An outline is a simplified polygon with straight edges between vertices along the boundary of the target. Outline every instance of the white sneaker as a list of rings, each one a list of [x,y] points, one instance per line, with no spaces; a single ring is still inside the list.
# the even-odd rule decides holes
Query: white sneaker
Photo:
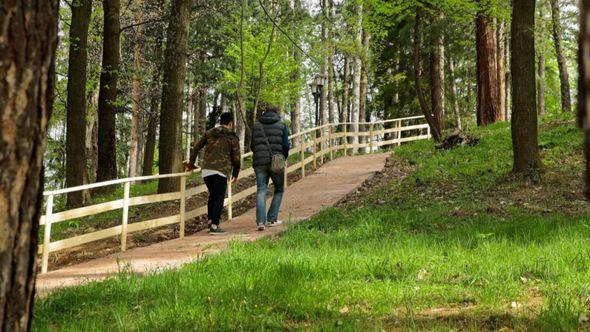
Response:
[[[278,226],[282,224],[282,221],[281,220],[277,220],[273,222],[267,222],[267,225],[270,227]]]
[[[258,224],[257,230],[260,231],[264,231],[265,229],[265,225],[261,223],[262,224]]]

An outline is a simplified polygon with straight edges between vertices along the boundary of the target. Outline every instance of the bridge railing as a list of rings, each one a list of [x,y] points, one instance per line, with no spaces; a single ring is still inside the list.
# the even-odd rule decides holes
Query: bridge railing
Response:
[[[187,179],[193,172],[164,174],[121,179],[44,192],[45,204],[45,213],[40,219],[40,225],[44,226],[43,243],[37,248],[42,260],[41,273],[48,272],[49,254],[58,251],[79,246],[91,242],[119,236],[121,251],[127,250],[127,236],[131,233],[172,224],[179,224],[179,237],[184,238],[186,221],[205,214],[207,209],[206,205],[187,211],[187,199],[208,191],[205,185],[187,188]],[[297,161],[287,166],[285,174],[285,186],[289,174],[300,170],[302,178],[306,176],[306,166],[312,164],[313,170],[326,159],[333,160],[341,151],[344,156],[357,153],[361,148],[370,154],[384,146],[398,146],[406,142],[430,138],[430,131],[422,116],[403,118],[371,122],[328,124],[297,133],[289,137],[290,140],[296,139],[301,143],[290,150],[290,155],[299,155]],[[116,226],[58,240],[51,241],[51,225],[69,220],[121,209],[122,211],[121,223]],[[53,213],[55,196],[78,191],[123,184],[122,198],[87,206]],[[179,201],[178,213],[169,216],[129,223],[129,208],[135,206],[165,202]],[[140,181],[157,180],[166,178],[177,178],[181,189],[177,192],[131,197],[131,185]],[[237,193],[233,192],[234,186],[230,182],[224,204],[227,209],[227,216],[230,221],[233,217],[233,207],[235,203],[255,193],[256,185],[251,186]],[[239,179],[246,178],[254,175],[254,170],[250,168],[240,172]],[[251,156],[252,152],[242,155],[246,158]]]

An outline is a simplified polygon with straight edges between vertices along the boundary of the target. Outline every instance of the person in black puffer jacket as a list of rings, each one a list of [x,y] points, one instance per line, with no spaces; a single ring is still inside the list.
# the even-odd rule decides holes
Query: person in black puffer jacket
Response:
[[[253,166],[256,174],[257,192],[256,219],[258,230],[264,230],[266,226],[274,226],[282,224],[278,216],[284,190],[284,170],[280,173],[272,173],[270,170],[272,155],[277,154],[283,154],[287,159],[290,147],[289,142],[289,132],[288,128],[281,120],[278,108],[274,107],[269,107],[262,115],[254,125],[252,134],[251,145],[251,151],[253,151]],[[266,210],[266,201],[269,179],[272,179],[274,186],[274,195],[268,213]]]

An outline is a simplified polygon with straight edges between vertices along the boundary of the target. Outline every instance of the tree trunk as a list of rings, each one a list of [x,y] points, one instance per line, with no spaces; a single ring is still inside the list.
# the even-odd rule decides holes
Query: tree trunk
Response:
[[[88,183],[92,183],[96,181],[96,173],[98,162],[98,147],[97,143],[98,139],[98,122],[97,101],[98,97],[97,93],[93,93],[93,95],[90,99],[93,106],[93,110],[90,121],[89,120],[87,124],[86,135],[86,155],[90,162],[90,168],[88,171]]]
[[[163,68],[162,58],[163,36],[163,30],[159,24],[154,33],[156,40],[154,51],[154,56],[156,63],[155,69],[152,74],[152,78],[149,91],[150,91],[150,108],[143,157],[143,170],[142,174],[145,176],[152,175],[153,171],[157,130],[160,118],[159,105],[161,97],[161,73]],[[164,8],[164,0],[158,0],[158,8]]]
[[[292,135],[301,132],[301,108],[300,95],[298,91],[297,95],[292,98],[291,103],[291,112],[290,114]],[[295,40],[299,41],[301,38],[299,34],[300,25],[302,21],[301,10],[301,0],[293,0],[292,13],[293,31]],[[292,72],[291,81],[294,83],[299,81],[301,77],[300,67],[301,57],[301,52],[298,47],[293,47],[292,55],[294,63],[296,64],[296,69]],[[298,137],[293,140],[293,146],[299,146],[302,138]],[[240,142],[243,144],[241,139]]]
[[[349,54],[345,52],[344,55],[344,63],[342,87],[342,101],[340,122],[345,123],[350,121],[350,108],[349,103],[350,81],[350,58]],[[347,137],[343,137],[342,142],[349,140]],[[345,125],[341,127],[341,131],[344,131],[344,127],[348,127]]]
[[[517,173],[528,172],[533,172],[540,167],[539,153],[538,148],[535,79],[535,46],[534,42],[535,0],[513,0],[513,12],[511,28],[511,44],[512,54],[511,58],[512,78],[513,112],[511,126],[514,160],[513,171]]]
[[[497,70],[496,66],[495,31],[490,20],[485,13],[481,12],[477,14],[476,23],[476,38],[477,60],[477,122],[478,126],[483,126],[491,124],[501,120],[501,113],[499,109],[498,96]]]
[[[558,0],[550,0],[552,14],[553,36],[557,59],[559,72],[561,91],[561,96],[562,112],[571,112],[571,101],[569,79],[566,60],[563,54],[562,38],[563,32],[560,20],[560,12]]]
[[[546,112],[545,105],[544,89],[545,71],[545,63],[544,56],[542,52],[540,52],[538,58],[538,88],[537,92],[538,104],[538,111],[539,115],[545,115],[545,110]]]
[[[356,37],[357,54],[354,55],[353,74],[353,99],[351,112],[352,132],[357,133],[359,132],[360,109],[361,81],[362,61],[359,53],[362,46],[363,31],[362,26],[363,4],[359,2],[356,6],[356,19],[357,19],[355,27]],[[352,144],[359,144],[359,137],[355,134],[352,139]],[[359,148],[353,148],[353,153],[357,152]]]
[[[448,60],[450,80],[451,82],[451,94],[453,105],[453,110],[455,118],[456,128],[460,130],[462,129],[462,124],[461,120],[459,104],[458,99],[458,91],[455,76],[454,61],[451,57]]]
[[[584,130],[584,148],[586,160],[585,187],[585,191],[586,197],[590,199],[590,106],[590,71],[586,69],[590,68],[590,0],[581,0],[580,25],[580,33],[578,53],[578,68],[579,72],[578,93],[578,125]]]
[[[99,100],[98,110],[99,116],[97,182],[113,179],[117,177],[117,171],[116,136],[117,86],[119,71],[120,26],[119,14],[120,8],[120,0],[103,0],[104,14],[104,28],[102,68],[100,77]],[[109,191],[115,188],[103,187],[100,191]]]
[[[67,89],[67,107],[66,154],[66,187],[83,186],[86,172],[86,146],[85,142],[86,134],[86,106],[87,102],[86,93],[87,58],[87,48],[88,32],[92,6],[92,0],[81,0],[73,3],[71,7],[72,13],[69,38],[68,74]],[[84,202],[83,191],[76,191],[67,194],[67,204],[69,208],[82,206]]]
[[[496,31],[496,55],[497,65],[496,63],[497,71],[497,81],[498,89],[497,87],[498,97],[498,110],[500,114],[499,120],[504,121],[506,120],[506,103],[505,64],[504,52],[505,38],[505,21],[501,19],[498,23]]]
[[[194,93],[193,86],[190,82],[188,85],[187,97],[186,118],[185,136],[186,134],[185,143],[186,141],[185,154],[185,160],[189,160],[192,142],[191,139],[192,133],[194,126],[192,123],[193,119],[193,95]]]
[[[136,177],[139,173],[141,142],[143,129],[140,102],[143,98],[141,73],[142,69],[142,60],[143,34],[141,25],[134,26],[135,32],[134,59],[134,71],[132,85],[132,107],[131,130],[130,151],[129,174],[130,177]],[[143,0],[135,0],[135,21],[137,25],[143,21]]]
[[[413,43],[414,78],[415,89],[422,112],[430,128],[431,134],[436,142],[441,141],[441,133],[438,129],[435,118],[433,116],[431,110],[428,105],[422,88],[422,78],[423,74],[421,49],[422,47],[422,31],[421,14],[419,9],[416,10]]]
[[[430,67],[431,89],[431,109],[434,116],[436,126],[439,133],[444,132],[444,115],[445,95],[444,82],[445,78],[444,67],[444,37],[438,26],[440,21],[440,15],[438,15],[433,18],[431,26],[435,29],[431,32],[431,40],[432,50],[430,53]]]
[[[511,100],[512,92],[511,84],[512,80],[511,78],[510,57],[511,52],[510,47],[510,41],[505,38],[505,59],[507,59],[506,63],[505,78],[505,104],[504,119],[508,122],[511,118],[511,112],[512,102]]]
[[[186,74],[188,46],[189,4],[189,0],[173,0],[169,20],[166,49],[165,53],[163,86],[161,107],[159,158],[159,166],[160,174],[167,174],[181,171],[181,129],[183,105],[183,90]],[[160,179],[158,186],[158,193],[179,191],[179,179]]]
[[[2,121],[0,130],[0,215],[0,331],[30,331],[32,307],[34,299],[39,219],[41,215],[43,183],[43,159],[46,143],[47,126],[52,111],[55,75],[54,66],[58,27],[58,0],[39,1],[32,4],[28,1],[4,0],[2,4],[0,38],[2,42],[0,57],[0,110]]]

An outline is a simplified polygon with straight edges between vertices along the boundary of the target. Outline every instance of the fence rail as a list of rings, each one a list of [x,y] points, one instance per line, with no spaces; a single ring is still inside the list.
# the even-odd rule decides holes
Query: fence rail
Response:
[[[186,178],[194,172],[179,173],[147,176],[120,179],[44,192],[45,202],[45,214],[40,219],[40,225],[44,226],[43,244],[39,245],[38,252],[42,256],[41,273],[48,272],[49,253],[120,235],[121,251],[127,250],[127,234],[172,224],[179,224],[179,237],[183,238],[185,234],[185,222],[206,213],[206,205],[186,212],[186,200],[207,190],[205,184],[187,189]],[[430,138],[430,131],[427,123],[410,123],[425,120],[423,116],[410,117],[371,122],[328,124],[316,127],[290,136],[290,140],[297,139],[301,143],[290,150],[290,155],[299,155],[299,160],[286,168],[285,175],[285,185],[288,185],[287,178],[290,173],[300,170],[302,178],[306,176],[306,166],[310,164],[315,169],[319,161],[323,162],[325,158],[334,159],[336,153],[343,151],[343,155],[354,154],[360,149],[366,149],[370,154],[385,145],[398,146],[403,143]],[[51,225],[76,218],[86,217],[122,208],[121,224],[116,226],[51,242]],[[55,196],[77,191],[98,188],[119,184],[124,184],[123,198],[79,208],[53,213]],[[133,223],[129,223],[129,207],[164,202],[169,201],[180,201],[178,214]],[[180,191],[171,193],[155,194],[131,197],[130,190],[132,184],[141,181],[162,179],[165,178],[178,178],[180,183]],[[256,192],[256,185],[252,186],[237,193],[233,192],[233,185],[229,183],[227,197],[224,202],[224,207],[227,207],[228,219],[233,218],[233,204],[248,197]],[[239,179],[246,178],[255,174],[252,168],[240,172]],[[365,131],[349,131],[347,126],[352,126],[356,129],[363,125]],[[253,155],[251,152],[243,155],[244,159]]]

